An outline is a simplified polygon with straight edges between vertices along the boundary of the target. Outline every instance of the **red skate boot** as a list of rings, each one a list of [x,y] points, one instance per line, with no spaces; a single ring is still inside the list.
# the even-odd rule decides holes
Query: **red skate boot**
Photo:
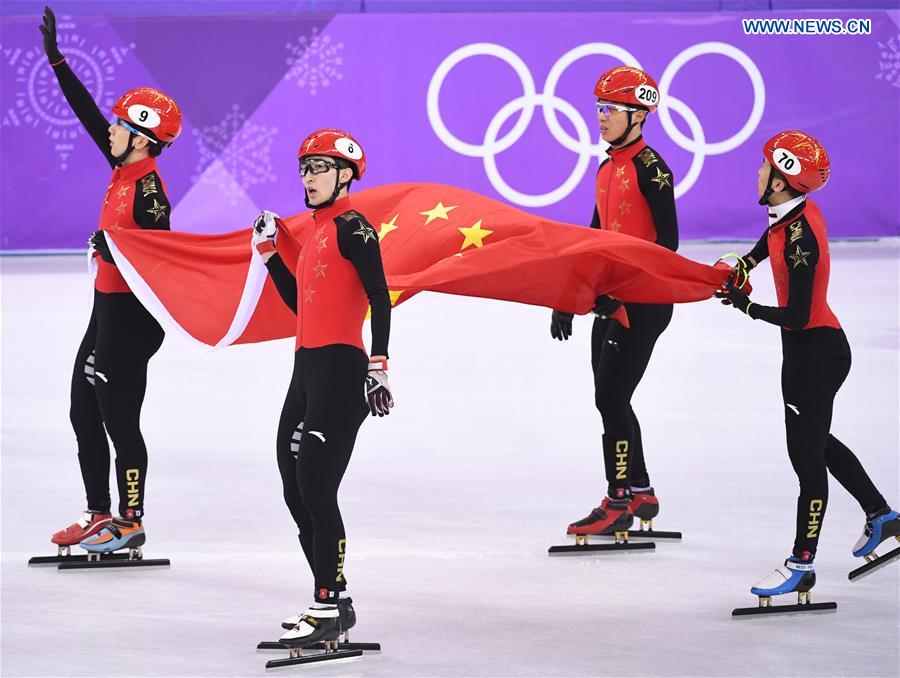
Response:
[[[629,504],[629,509],[634,516],[640,521],[642,530],[647,529],[652,530],[652,521],[659,513],[659,502],[652,487],[645,490],[634,491]]]
[[[635,519],[629,508],[629,498],[614,499],[606,496],[599,507],[592,510],[588,516],[569,525],[566,532],[575,538],[575,545],[551,546],[547,552],[551,555],[575,555],[606,551],[654,550],[656,546],[652,543],[637,544],[628,542],[629,529]],[[593,544],[588,542],[590,535],[615,537],[615,543]]]
[[[86,510],[78,521],[63,530],[59,531],[52,535],[51,542],[58,545],[58,555],[70,556],[70,547],[96,534],[101,530],[111,524],[112,518],[111,513],[102,513],[90,510]]]
[[[634,522],[634,516],[629,509],[629,501],[625,499],[613,499],[605,496],[600,506],[596,508],[586,517],[569,525],[567,529],[567,534],[582,535],[608,535],[628,530]]]
[[[655,495],[655,490],[651,487],[643,490],[632,490],[633,494],[629,503],[629,508],[632,513],[640,522],[640,529],[631,531],[628,536],[643,538],[682,540],[682,532],[659,531],[653,529],[653,519],[658,516],[660,508],[658,499]]]

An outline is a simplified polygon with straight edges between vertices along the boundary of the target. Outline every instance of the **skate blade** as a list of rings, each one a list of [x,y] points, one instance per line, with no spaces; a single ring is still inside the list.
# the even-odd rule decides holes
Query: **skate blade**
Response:
[[[87,555],[75,555],[63,556],[58,555],[54,556],[38,556],[30,558],[28,562],[28,566],[56,565],[63,563],[72,563],[87,562]],[[127,553],[113,553],[104,557],[104,559],[117,560],[127,560],[129,557]]]
[[[367,652],[381,652],[381,643],[339,642],[338,649],[351,651],[356,650]],[[263,641],[257,644],[257,650],[284,650],[289,649],[287,646],[277,641]],[[325,650],[324,643],[318,643],[304,649],[317,650]]]
[[[92,561],[84,560],[76,562],[72,562],[64,561],[59,564],[58,569],[63,570],[90,569],[124,568],[141,567],[169,567],[171,564],[169,558],[157,559],[137,559],[129,558],[127,554],[109,554],[120,557],[111,558],[105,555],[99,560]]]
[[[635,539],[664,540],[679,541],[683,538],[681,532],[673,531],[641,530],[627,530],[628,540]],[[615,533],[608,534],[588,535],[592,538],[601,538],[610,539],[615,538]],[[567,534],[568,538],[574,538],[579,535],[571,534]]]
[[[883,566],[900,558],[900,546],[884,555],[879,557],[852,571],[848,575],[849,581],[857,581],[867,576]]]
[[[334,652],[325,652],[297,657],[270,660],[266,662],[265,668],[267,669],[321,662],[337,661],[358,658],[363,656],[362,650],[339,650]]]
[[[643,542],[641,543],[626,543],[559,545],[549,547],[548,554],[552,556],[562,556],[585,555],[596,553],[623,552],[634,551],[655,551],[655,543],[651,542]]]
[[[761,606],[734,609],[732,612],[732,618],[744,618],[753,616],[827,613],[835,612],[837,608],[837,602],[825,602],[823,603],[814,603],[787,605],[773,605],[762,607]]]

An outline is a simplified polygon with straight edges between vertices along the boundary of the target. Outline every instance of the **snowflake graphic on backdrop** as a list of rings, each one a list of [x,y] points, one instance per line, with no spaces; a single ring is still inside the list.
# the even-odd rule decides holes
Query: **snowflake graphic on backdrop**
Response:
[[[35,38],[36,45],[28,48],[0,46],[0,52],[15,78],[15,92],[0,121],[3,128],[29,127],[43,130],[45,135],[55,142],[54,147],[60,158],[60,169],[68,169],[68,159],[74,148],[74,140],[86,133],[63,96],[56,79],[39,44],[39,39]],[[135,44],[105,48],[88,44],[87,39],[78,34],[76,24],[70,17],[62,16],[57,24],[59,45],[69,65],[87,89],[102,111],[109,111],[114,103],[116,92],[112,90],[116,71]]]
[[[297,85],[302,88],[308,88],[311,95],[315,95],[320,88],[328,87],[333,80],[341,80],[343,76],[338,68],[343,64],[343,59],[339,54],[344,47],[343,43],[335,43],[329,35],[319,35],[317,28],[313,28],[309,35],[303,35],[294,43],[287,43],[286,46],[290,54],[285,62],[291,67],[284,77],[288,80],[296,79]]]
[[[895,35],[885,43],[878,42],[879,54],[880,59],[879,64],[879,72],[876,77],[896,87],[900,87],[900,35]]]
[[[192,130],[200,149],[200,157],[195,175],[192,180],[211,184],[219,189],[231,205],[236,205],[239,197],[247,187],[275,181],[277,178],[273,171],[270,154],[274,137],[279,130],[275,127],[269,127],[249,122],[236,103],[231,110],[219,124]]]

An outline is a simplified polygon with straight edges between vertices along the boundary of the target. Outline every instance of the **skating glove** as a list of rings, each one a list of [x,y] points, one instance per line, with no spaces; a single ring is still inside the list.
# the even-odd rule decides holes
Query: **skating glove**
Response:
[[[97,252],[104,261],[111,264],[115,264],[106,240],[104,232],[101,229],[93,233],[89,239],[88,242]]]
[[[720,299],[724,305],[732,305],[737,309],[743,312],[750,317],[753,317],[750,312],[750,307],[754,304],[750,300],[747,294],[737,288],[733,283],[729,281],[724,289],[716,291],[715,296]]]
[[[264,256],[275,252],[275,245],[278,229],[275,219],[279,216],[275,213],[265,209],[257,218],[254,224],[253,230],[252,243],[259,253]]]
[[[387,360],[375,362],[370,362],[366,379],[366,394],[372,416],[384,416],[389,414],[394,403],[388,382],[387,371]]]
[[[594,307],[592,311],[594,314],[602,318],[608,318],[622,306],[622,302],[607,295],[601,295],[596,298]]]
[[[553,310],[551,317],[551,327],[550,329],[552,338],[562,341],[567,340],[573,333],[572,325],[574,314]]]
[[[733,268],[735,272],[734,278],[736,287],[743,288],[749,278],[749,273],[754,267],[748,257],[738,257]]]
[[[752,291],[752,287],[749,282],[749,272],[755,267],[749,255],[742,257],[732,252],[725,254],[717,260],[713,267],[731,271],[729,282],[733,283],[735,287],[749,295]],[[736,260],[732,266],[728,261],[732,259]]]
[[[62,62],[64,58],[58,47],[55,16],[52,10],[47,6],[45,6],[42,23],[39,27],[43,37],[43,47],[50,63],[55,64]]]

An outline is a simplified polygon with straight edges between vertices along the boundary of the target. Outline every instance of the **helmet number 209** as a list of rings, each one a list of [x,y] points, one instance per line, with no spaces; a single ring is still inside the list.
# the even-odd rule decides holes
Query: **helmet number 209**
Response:
[[[635,98],[644,105],[656,105],[658,101],[659,97],[657,90],[653,87],[648,85],[640,85],[635,91]]]

